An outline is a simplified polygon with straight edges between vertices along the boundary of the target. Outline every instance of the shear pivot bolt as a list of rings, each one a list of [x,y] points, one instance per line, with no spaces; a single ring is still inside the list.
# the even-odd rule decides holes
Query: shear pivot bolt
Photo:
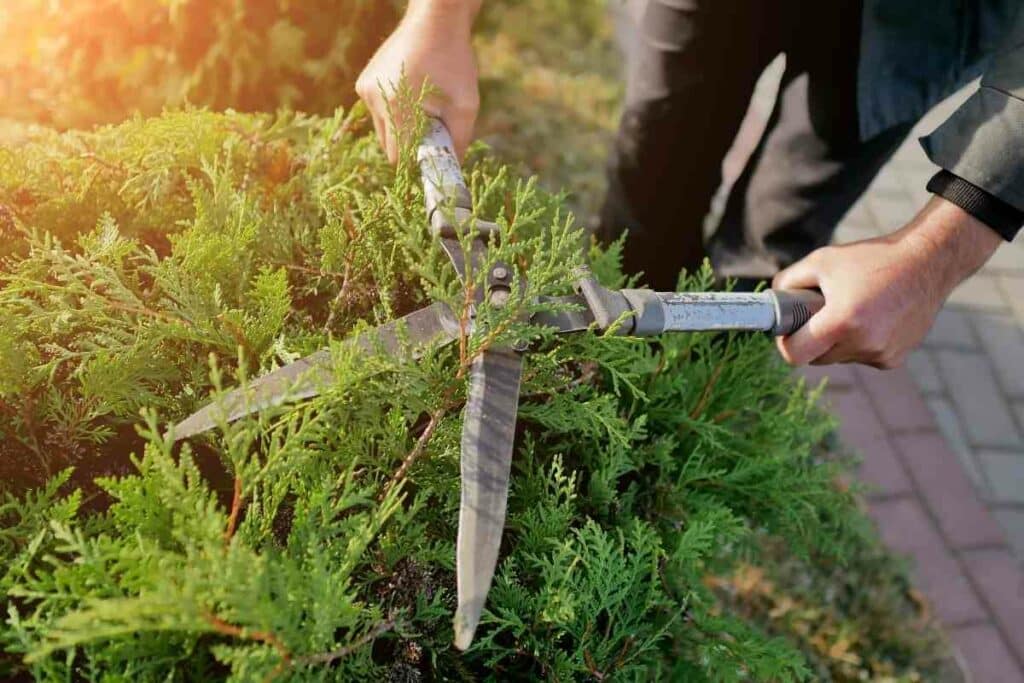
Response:
[[[494,289],[490,294],[489,300],[492,306],[501,307],[506,305],[509,299],[509,292],[505,289]]]

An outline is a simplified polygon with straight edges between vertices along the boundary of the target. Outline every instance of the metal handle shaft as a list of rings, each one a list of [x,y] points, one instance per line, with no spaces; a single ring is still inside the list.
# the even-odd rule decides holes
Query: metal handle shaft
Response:
[[[456,239],[469,229],[481,236],[490,237],[500,232],[499,226],[492,222],[472,218],[472,197],[464,179],[459,161],[455,153],[451,135],[444,123],[439,118],[429,117],[427,130],[417,149],[417,159],[420,167],[424,190],[427,216],[434,236]]]
[[[623,290],[622,294],[633,311],[634,324],[630,333],[643,336],[675,331],[700,331],[731,330],[766,331],[778,336],[789,335],[796,331],[824,306],[824,299],[820,293],[808,290],[765,291],[754,293],[712,292],[698,293],[659,293],[648,290]]]
[[[440,119],[432,117],[428,119],[428,128],[417,150],[417,158],[423,180],[428,218],[432,219],[437,210],[445,205],[466,209],[472,209],[471,196],[465,182],[450,133],[445,125]]]

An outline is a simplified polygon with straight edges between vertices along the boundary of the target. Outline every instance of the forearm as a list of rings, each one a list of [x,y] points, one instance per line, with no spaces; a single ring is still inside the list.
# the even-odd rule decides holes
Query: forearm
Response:
[[[921,251],[924,263],[930,264],[931,284],[950,291],[977,270],[987,261],[1002,242],[1002,238],[988,226],[955,204],[943,198],[936,196],[931,199],[910,224],[901,231]]]

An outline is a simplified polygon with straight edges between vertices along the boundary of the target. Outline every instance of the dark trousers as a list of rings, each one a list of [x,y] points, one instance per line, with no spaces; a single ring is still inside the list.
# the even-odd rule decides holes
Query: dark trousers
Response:
[[[625,108],[609,166],[609,191],[599,220],[598,237],[607,243],[628,230],[623,263],[627,273],[644,271],[646,284],[658,289],[674,289],[680,269],[693,270],[708,254],[719,276],[768,280],[776,272],[830,241],[835,226],[906,136],[912,124],[903,125],[864,141],[859,140],[857,113],[857,67],[860,37],[860,2],[845,0],[641,0],[633,7],[636,24],[630,54]],[[786,53],[786,65],[779,93],[764,134],[729,195],[720,224],[706,246],[702,240],[702,222],[721,179],[721,163],[740,126],[757,78],[779,53]]]

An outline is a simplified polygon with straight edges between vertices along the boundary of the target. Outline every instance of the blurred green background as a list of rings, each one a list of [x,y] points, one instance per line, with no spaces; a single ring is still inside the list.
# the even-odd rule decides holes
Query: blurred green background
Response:
[[[0,4],[0,120],[0,133],[9,143],[26,135],[26,122],[65,129],[116,123],[135,115],[151,115],[188,105],[245,111],[272,111],[285,108],[324,115],[355,102],[354,82],[362,66],[399,18],[404,2],[395,0],[7,0]],[[476,40],[484,96],[478,134],[506,160],[520,163],[523,171],[540,175],[550,188],[567,188],[576,208],[592,209],[601,194],[604,152],[614,123],[620,95],[619,66],[605,0],[508,0],[484,3]]]

